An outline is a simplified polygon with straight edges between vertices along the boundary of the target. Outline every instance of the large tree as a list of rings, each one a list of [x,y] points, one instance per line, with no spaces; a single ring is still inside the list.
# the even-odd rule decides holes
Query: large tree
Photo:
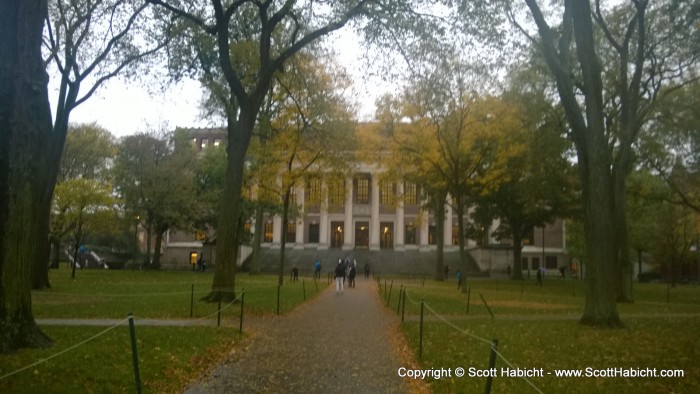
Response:
[[[0,352],[6,352],[23,347],[39,347],[48,346],[52,343],[39,329],[34,320],[32,311],[30,271],[37,254],[40,203],[46,176],[50,163],[44,153],[51,130],[51,117],[48,97],[47,78],[41,56],[41,41],[44,20],[47,14],[47,1],[35,0],[20,1],[2,0],[0,4],[0,142],[0,232]]]
[[[575,174],[573,168],[566,155],[569,145],[557,112],[544,100],[536,94],[515,95],[508,103],[519,110],[520,122],[516,123],[506,139],[501,140],[496,150],[496,159],[494,165],[487,170],[486,177],[493,179],[477,198],[478,210],[486,208],[489,214],[501,219],[497,232],[500,238],[509,238],[513,246],[513,267],[512,280],[522,280],[521,254],[524,240],[534,227],[541,227],[568,214],[575,196]],[[487,173],[494,170],[498,180]]]
[[[155,53],[167,43],[167,34],[162,34],[163,29],[156,28],[153,15],[145,2],[131,0],[105,0],[83,1],[49,0],[43,49],[48,72],[58,76],[58,83],[52,131],[46,138],[46,156],[50,161],[39,208],[39,239],[37,257],[32,273],[32,285],[36,290],[50,287],[48,278],[49,236],[49,220],[52,196],[59,174],[59,166],[68,130],[69,121],[72,111],[89,99],[107,81],[129,70],[149,56]]]
[[[537,33],[531,35],[523,23],[519,27],[541,51],[556,83],[556,88],[567,118],[577,154],[582,193],[584,223],[588,256],[587,294],[582,323],[600,326],[622,326],[615,301],[629,299],[629,254],[625,208],[625,180],[633,165],[632,146],[649,111],[664,86],[687,77],[688,65],[695,64],[694,56],[674,56],[680,54],[669,42],[662,42],[661,38],[678,37],[678,33],[689,33],[680,29],[669,34],[656,34],[675,23],[668,21],[655,25],[658,30],[651,30],[650,16],[682,15],[667,4],[681,4],[672,0],[649,12],[649,0],[635,0],[622,5],[616,12],[609,12],[599,0],[593,2],[568,0],[556,9],[544,12],[538,0],[525,0]],[[662,52],[668,54],[663,62],[657,62]],[[514,21],[518,14],[512,13]]]
[[[160,267],[160,251],[164,233],[171,228],[186,228],[193,222],[196,213],[194,201],[195,191],[194,162],[196,157],[194,147],[185,132],[179,131],[170,135],[140,134],[125,137],[121,142],[114,167],[116,189],[123,199],[127,211],[139,216],[142,220],[147,234],[145,265],[156,269]],[[152,236],[155,236],[154,254],[151,259]]]
[[[66,241],[68,241],[72,251],[71,278],[74,280],[81,247],[90,235],[99,230],[114,228],[116,223],[115,206],[116,202],[112,195],[111,185],[93,179],[75,178],[58,183],[54,194],[52,223],[63,227],[58,231],[52,227],[52,233],[61,232]],[[85,264],[84,260],[81,265]]]
[[[214,278],[209,299],[234,299],[235,285],[235,263],[238,250],[238,227],[241,211],[241,193],[243,186],[246,155],[258,116],[275,74],[284,68],[285,63],[301,50],[326,35],[341,28],[351,20],[375,12],[390,15],[403,9],[387,6],[390,1],[380,2],[366,0],[330,3],[301,2],[268,0],[262,1],[245,0],[228,2],[214,0],[209,4],[202,2],[188,3],[166,0],[148,0],[186,21],[186,42],[180,46],[195,55],[187,62],[183,62],[183,68],[199,77],[207,73],[217,73],[220,81],[224,81],[220,96],[224,100],[228,142],[227,149],[227,175],[221,207],[216,250],[218,264]],[[237,65],[234,50],[243,42],[255,48],[255,70]]]
[[[278,280],[281,286],[284,278],[285,250],[287,239],[287,228],[289,220],[301,217],[304,213],[300,209],[304,203],[295,195],[297,189],[305,189],[313,182],[320,186],[319,182],[329,174],[341,172],[352,164],[348,153],[353,152],[354,122],[349,111],[350,106],[341,95],[346,79],[338,73],[333,73],[331,67],[318,57],[307,52],[299,55],[290,61],[284,72],[277,75],[263,113],[259,137],[251,156],[256,168],[260,197],[264,199],[264,195],[273,195],[272,202],[281,205],[282,224],[281,247]],[[321,194],[306,190],[312,198],[304,200],[317,204],[321,202]],[[290,208],[297,215],[290,215]]]

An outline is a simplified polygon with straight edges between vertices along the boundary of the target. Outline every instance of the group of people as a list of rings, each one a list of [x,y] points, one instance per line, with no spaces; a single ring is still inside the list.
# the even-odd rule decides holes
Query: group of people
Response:
[[[336,293],[344,293],[344,285],[346,277],[348,278],[348,288],[355,288],[355,279],[357,272],[357,261],[350,262],[350,258],[346,258],[345,262],[340,258],[335,269],[336,287]]]

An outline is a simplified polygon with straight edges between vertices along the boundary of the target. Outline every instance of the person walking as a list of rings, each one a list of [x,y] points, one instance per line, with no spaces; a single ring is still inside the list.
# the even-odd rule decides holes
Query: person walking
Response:
[[[319,260],[316,260],[316,261],[314,265],[314,276],[315,278],[320,280],[321,276],[321,264]]]
[[[541,268],[538,268],[536,276],[537,281],[537,285],[539,286],[543,286],[542,277],[543,273]]]
[[[349,272],[348,276],[349,278],[349,286],[350,288],[354,288],[355,287],[356,267],[354,264],[350,269]]]
[[[339,262],[335,269],[336,285],[336,294],[341,294],[344,292],[344,288],[345,270],[343,266],[342,261],[339,261]]]
[[[364,266],[364,276],[365,278],[369,278],[370,274],[370,267],[369,263],[366,263]]]
[[[458,290],[461,289],[462,281],[462,274],[460,270],[458,270],[456,274],[457,282],[457,288]]]

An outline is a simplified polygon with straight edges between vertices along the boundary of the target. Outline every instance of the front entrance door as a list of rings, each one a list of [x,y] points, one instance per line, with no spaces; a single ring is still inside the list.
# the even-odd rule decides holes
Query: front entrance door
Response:
[[[365,249],[369,247],[369,222],[356,222],[355,227],[355,247]]]
[[[344,229],[344,222],[340,221],[338,222],[331,222],[331,248],[342,248],[344,241],[344,237],[343,233]]]
[[[393,249],[393,222],[381,222],[380,225],[381,230],[380,241],[380,249]]]

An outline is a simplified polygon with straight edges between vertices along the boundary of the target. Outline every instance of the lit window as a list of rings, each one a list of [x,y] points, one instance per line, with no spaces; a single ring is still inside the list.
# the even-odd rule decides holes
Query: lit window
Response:
[[[269,222],[268,222],[264,224],[264,238],[263,242],[269,243],[272,242],[273,238],[273,223]]]
[[[201,142],[201,148],[204,149],[206,148],[209,142],[209,139],[207,138],[203,138]]]
[[[216,138],[213,141],[213,145],[215,146],[219,146],[220,144],[220,139]]]

